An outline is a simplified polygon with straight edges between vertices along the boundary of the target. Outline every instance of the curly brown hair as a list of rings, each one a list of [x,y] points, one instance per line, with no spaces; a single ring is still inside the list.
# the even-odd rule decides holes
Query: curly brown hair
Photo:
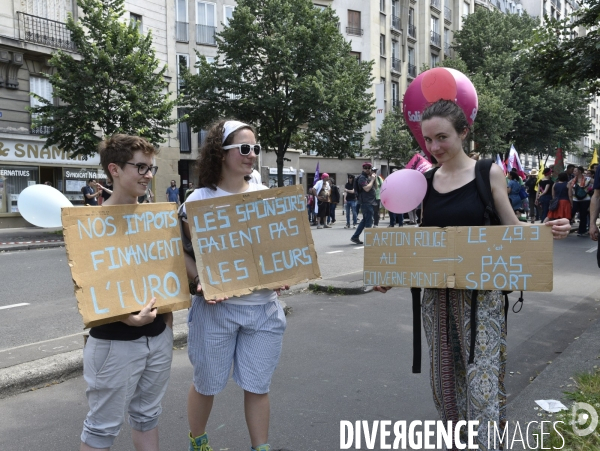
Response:
[[[102,167],[108,180],[111,184],[113,181],[108,169],[109,163],[114,163],[123,169],[127,161],[133,158],[133,154],[138,151],[142,151],[146,155],[154,155],[158,154],[158,149],[144,138],[137,136],[122,134],[116,134],[98,143],[98,150]]]
[[[222,142],[224,131],[224,124],[229,121],[236,119],[221,119],[212,123],[209,127],[205,141],[199,152],[199,156],[196,163],[199,172],[198,187],[201,188],[206,187],[215,190],[222,177],[222,166],[226,153],[231,150],[235,151],[235,149],[224,150],[223,147],[232,143],[237,132],[241,130],[248,129],[256,136],[256,132],[254,128],[249,125],[238,129],[229,135],[226,140]],[[246,180],[250,179],[247,176]]]

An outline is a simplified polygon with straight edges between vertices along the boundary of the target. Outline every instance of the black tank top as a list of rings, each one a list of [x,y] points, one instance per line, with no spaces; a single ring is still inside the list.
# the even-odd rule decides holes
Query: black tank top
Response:
[[[484,225],[484,218],[485,208],[483,203],[478,194],[475,179],[459,188],[447,193],[438,193],[433,186],[433,179],[423,203],[423,227],[442,227],[465,226],[479,226]]]

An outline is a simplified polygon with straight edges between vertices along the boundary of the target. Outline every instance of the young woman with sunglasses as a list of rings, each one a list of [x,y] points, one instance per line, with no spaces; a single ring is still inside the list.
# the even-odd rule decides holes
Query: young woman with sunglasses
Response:
[[[268,436],[270,409],[268,392],[272,376],[279,360],[286,320],[276,292],[266,288],[241,297],[207,300],[203,297],[194,258],[186,253],[186,265],[189,279],[195,293],[189,315],[188,355],[194,368],[193,382],[188,395],[188,419],[190,427],[189,451],[211,451],[206,430],[215,395],[225,388],[232,366],[234,380],[244,391],[245,417],[250,436],[252,450],[269,451]],[[261,184],[249,183],[255,160],[261,149],[257,143],[254,131],[250,125],[231,120],[221,120],[211,126],[197,162],[200,174],[198,187],[185,202],[269,189]],[[187,220],[182,215],[185,239],[189,241],[190,235]],[[222,443],[220,447],[233,446]]]

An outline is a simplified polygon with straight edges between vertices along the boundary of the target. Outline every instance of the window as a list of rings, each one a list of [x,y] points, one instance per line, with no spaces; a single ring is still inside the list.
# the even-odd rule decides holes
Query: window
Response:
[[[229,20],[232,18],[234,9],[236,7],[228,5],[224,5],[224,19],[223,23],[225,26],[229,26]]]
[[[380,79],[380,83],[383,84],[383,93],[384,105],[386,101],[387,103],[386,92],[386,79],[382,77]]]
[[[53,95],[52,86],[50,82],[47,78],[35,76],[30,76],[30,92],[35,94],[49,101],[53,101]],[[44,126],[31,129],[31,134],[45,134],[51,132],[50,127]],[[30,98],[30,107],[42,106],[44,104],[31,95]],[[35,116],[32,113],[32,123]]]
[[[384,57],[386,56],[385,49],[386,51],[385,44],[385,35],[381,34],[383,35],[380,35],[380,56]]]
[[[27,187],[38,183],[39,177],[39,168],[36,166],[14,166],[6,165],[0,167],[0,192],[3,192],[5,201],[0,201],[0,213],[14,213],[18,212],[18,199],[21,192]]]
[[[362,35],[361,22],[361,11],[356,11],[348,10],[348,23],[347,34],[360,36]]]
[[[357,52],[351,51],[350,54],[352,56],[356,58],[357,58],[358,61],[361,61],[361,52]]]
[[[399,99],[400,95],[399,84],[396,82],[392,82],[391,86],[392,92],[392,107],[396,109],[400,107],[400,104]]]
[[[321,11],[324,11],[327,7],[327,6],[315,4],[313,6]]]
[[[189,55],[185,54],[177,54],[177,71],[178,79],[177,84],[178,94],[183,86],[183,81],[181,77],[181,75],[184,70],[185,69],[189,69]]]
[[[399,42],[395,40],[392,40],[392,69],[397,72],[400,72],[400,59],[399,48],[400,50]]]
[[[466,2],[464,2],[463,5],[463,12],[462,16],[465,17],[469,15],[470,13],[470,4]]]
[[[187,153],[191,152],[191,130],[189,124],[186,122],[178,122],[178,135],[177,137],[180,143],[180,152]],[[186,114],[186,110],[183,108],[177,108],[178,119],[182,117]]]
[[[431,18],[431,30],[434,32],[439,33],[439,19],[433,16]]]
[[[197,44],[203,44],[216,45],[215,33],[216,31],[216,7],[215,3],[197,2],[196,41]]]
[[[438,47],[441,47],[441,40],[439,24],[439,19],[433,16],[431,18],[431,38],[430,43]]]
[[[385,13],[385,0],[381,0],[379,1],[380,5],[380,12]]]
[[[142,18],[142,16],[137,14],[131,13],[130,14],[130,23],[138,28],[139,33],[143,33]]]
[[[436,53],[431,53],[431,63],[430,67],[433,68],[439,65],[439,55],[435,54]]]
[[[176,0],[176,41],[183,42],[189,42],[188,31],[188,13],[187,0]]]
[[[399,1],[397,0],[392,0],[392,15],[396,17],[400,17],[400,8]]]
[[[414,8],[409,8],[408,23],[408,35],[414,39],[416,39],[416,27],[414,24]]]
[[[409,47],[408,50],[408,73],[412,78],[416,77],[416,67],[415,52],[414,48]]]

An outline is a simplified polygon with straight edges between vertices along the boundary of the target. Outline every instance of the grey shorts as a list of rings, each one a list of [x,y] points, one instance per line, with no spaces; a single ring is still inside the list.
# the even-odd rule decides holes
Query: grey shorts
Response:
[[[84,350],[84,378],[88,385],[86,393],[90,409],[84,422],[81,441],[94,448],[107,448],[111,447],[123,424],[126,410],[129,414],[129,423],[134,430],[147,431],[154,429],[158,423],[158,418],[162,410],[161,400],[166,391],[170,374],[172,357],[173,333],[171,328],[167,327],[163,333],[155,337],[145,337],[130,341],[105,340],[89,337]]]
[[[249,392],[259,394],[268,393],[271,379],[279,360],[286,323],[285,315],[279,301],[258,305],[239,305],[226,303],[208,304],[201,297],[195,297],[189,313],[188,356],[194,368],[193,382],[196,391],[204,395],[214,395],[225,389],[233,364],[233,379],[243,389]]]

